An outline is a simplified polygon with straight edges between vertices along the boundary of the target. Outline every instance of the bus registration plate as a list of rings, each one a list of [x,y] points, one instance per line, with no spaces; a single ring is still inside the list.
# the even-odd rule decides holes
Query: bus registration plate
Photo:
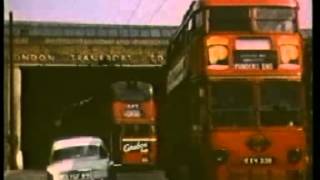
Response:
[[[139,110],[134,110],[128,109],[130,110],[125,110],[124,115],[124,117],[129,118],[137,118],[141,117],[141,111]]]
[[[273,164],[274,159],[271,157],[246,157],[243,159],[243,163],[247,165],[269,165]]]

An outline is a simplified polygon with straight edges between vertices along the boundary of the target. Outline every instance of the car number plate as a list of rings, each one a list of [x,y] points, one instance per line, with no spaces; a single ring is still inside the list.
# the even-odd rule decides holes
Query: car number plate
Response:
[[[68,179],[71,180],[90,180],[92,179],[92,175],[90,171],[86,172],[77,172],[71,173],[68,175]]]

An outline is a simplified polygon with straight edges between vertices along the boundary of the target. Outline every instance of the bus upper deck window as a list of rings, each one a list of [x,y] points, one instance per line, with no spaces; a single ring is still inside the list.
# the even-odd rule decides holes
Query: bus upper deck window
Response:
[[[296,31],[296,15],[294,9],[290,8],[274,8],[261,7],[257,8],[253,8],[252,10],[253,24],[254,31],[263,32],[292,32]]]
[[[137,82],[135,81],[130,81],[128,82],[127,83],[127,87],[130,89],[137,89]]]
[[[209,17],[210,31],[243,31],[266,32],[296,32],[296,16],[295,12],[293,8],[259,7],[218,7],[210,9]]]
[[[215,8],[211,8],[209,18],[210,30],[213,31],[250,31],[251,29],[251,23],[249,13],[249,8],[247,7],[219,7]]]
[[[132,81],[128,81],[130,82],[120,82],[114,83],[112,88],[113,88],[114,95],[116,100],[131,101],[145,101],[151,99],[153,95],[153,88],[151,84],[147,83]]]
[[[187,30],[190,31],[192,31],[194,28],[194,23],[193,19],[190,19],[188,22]]]
[[[202,13],[200,12],[196,14],[195,23],[196,28],[200,28],[203,24],[202,15]]]

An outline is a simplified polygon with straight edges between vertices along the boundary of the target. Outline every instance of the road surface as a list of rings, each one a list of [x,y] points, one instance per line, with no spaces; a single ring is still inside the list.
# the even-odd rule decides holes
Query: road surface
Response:
[[[159,171],[155,170],[153,171],[133,172],[119,173],[116,175],[117,179],[115,180],[167,180],[167,179],[162,171]],[[46,173],[45,171],[35,170],[24,170],[20,171],[9,171],[5,172],[5,180],[46,180]]]

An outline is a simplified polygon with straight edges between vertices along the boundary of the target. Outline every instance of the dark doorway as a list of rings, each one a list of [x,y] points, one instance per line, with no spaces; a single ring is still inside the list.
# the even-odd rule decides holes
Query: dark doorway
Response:
[[[111,83],[120,80],[136,79],[152,83],[154,86],[156,99],[161,98],[163,91],[163,87],[164,77],[161,68],[141,69],[92,68],[88,67],[74,68],[39,67],[37,68],[22,68],[22,149],[24,157],[24,164],[26,169],[44,169],[48,163],[49,153],[52,141],[57,137],[75,134],[80,135],[94,135],[103,136],[108,134],[111,121],[109,104],[110,98],[109,87]]]

